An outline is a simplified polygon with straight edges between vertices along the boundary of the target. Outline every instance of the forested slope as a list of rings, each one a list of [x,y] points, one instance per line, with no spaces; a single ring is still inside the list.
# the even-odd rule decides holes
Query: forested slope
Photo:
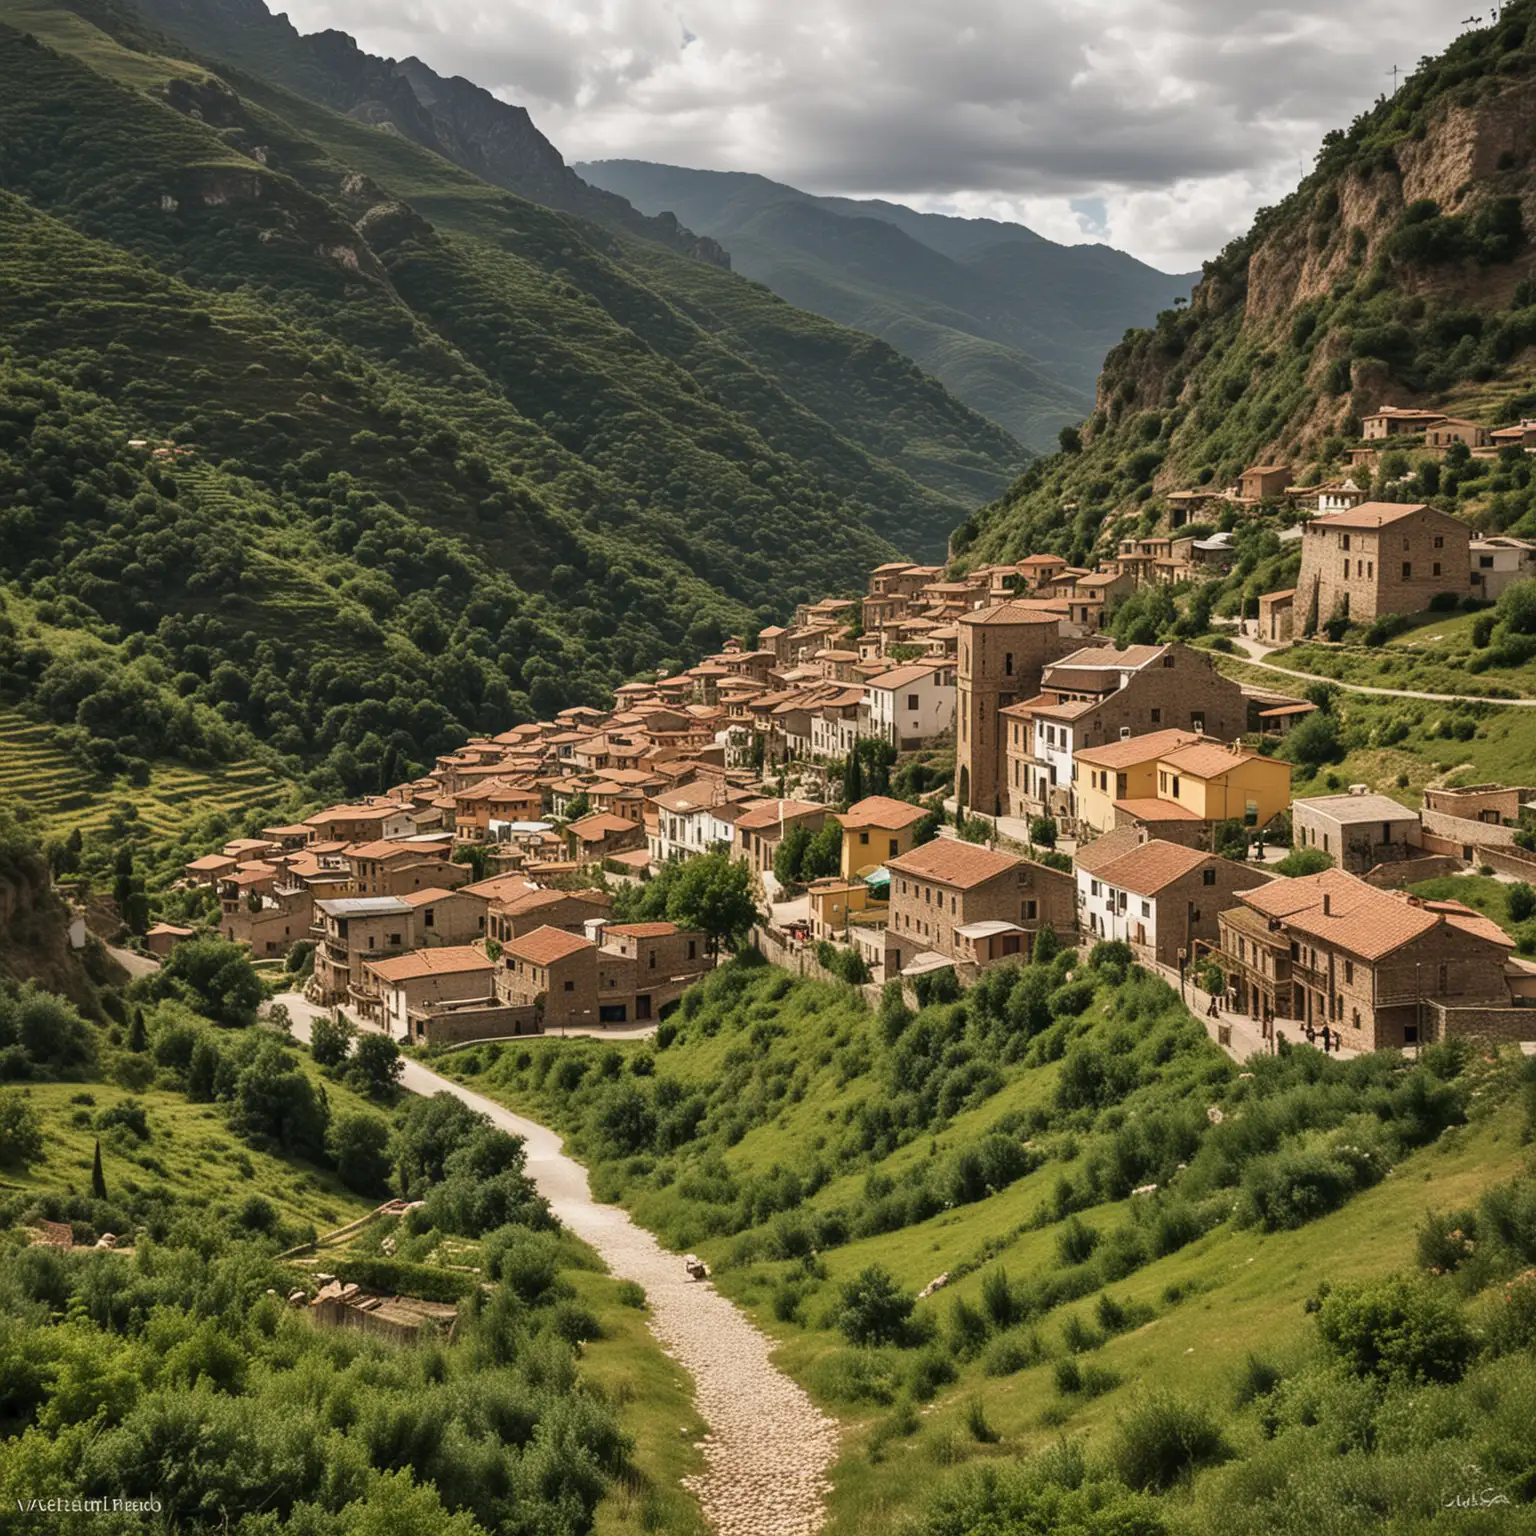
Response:
[[[288,775],[316,772],[328,791],[355,792],[479,730],[598,696],[635,670],[674,664],[782,612],[793,599],[852,587],[893,550],[933,553],[965,503],[917,483],[873,439],[903,421],[900,451],[933,478],[981,476],[1003,439],[886,347],[796,313],[721,270],[516,198],[419,147],[242,76],[235,85],[195,62],[143,52],[108,11],[121,42],[71,12],[25,0],[0,4],[0,441],[0,693],[59,726],[82,761],[143,775],[158,756],[209,762],[263,752]],[[729,286],[674,301],[663,285],[667,263]],[[756,355],[736,348],[709,308],[735,302]]]

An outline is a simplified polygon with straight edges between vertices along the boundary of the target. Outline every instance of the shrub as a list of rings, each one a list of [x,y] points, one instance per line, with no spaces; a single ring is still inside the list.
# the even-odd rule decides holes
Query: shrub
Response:
[[[15,1167],[25,1166],[41,1157],[43,1149],[43,1138],[40,1118],[31,1104],[18,1091],[0,1091],[0,1165]]]
[[[341,1115],[330,1126],[327,1140],[329,1153],[335,1163],[338,1175],[347,1188],[364,1195],[382,1194],[386,1189],[392,1164],[389,1126],[382,1117],[362,1111]]]
[[[962,1297],[956,1295],[951,1304],[948,1332],[948,1343],[951,1351],[958,1359],[969,1360],[979,1355],[989,1336],[989,1328],[986,1316]]]
[[[354,1026],[338,1014],[336,1017],[322,1016],[315,1018],[312,1025],[310,1047],[313,1060],[323,1068],[334,1069],[345,1062],[356,1032]]]
[[[997,1443],[1001,1436],[990,1424],[986,1417],[984,1406],[979,1398],[972,1398],[967,1403],[965,1417],[967,1430],[975,1442],[985,1444]]]
[[[616,1292],[616,1299],[622,1305],[642,1311],[648,1307],[648,1300],[644,1287],[638,1282],[631,1280],[621,1281]]]
[[[1453,1382],[1460,1379],[1475,1350],[1475,1340],[1463,1310],[1453,1298],[1424,1279],[1397,1276],[1377,1283],[1337,1285],[1323,1300],[1317,1315],[1319,1332],[1330,1353],[1355,1375],[1413,1382]]]
[[[1100,1240],[1100,1235],[1096,1229],[1086,1224],[1078,1216],[1072,1216],[1065,1224],[1057,1238],[1057,1251],[1060,1262],[1065,1266],[1073,1266],[1086,1262],[1092,1255]]]
[[[1331,856],[1319,849],[1309,847],[1296,849],[1274,865],[1273,872],[1286,877],[1296,877],[1316,874],[1333,867],[1334,862]]]
[[[1038,1333],[1031,1332],[1026,1334],[1010,1333],[996,1339],[986,1353],[983,1364],[984,1374],[994,1377],[1006,1376],[1041,1362],[1045,1356],[1045,1350]]]
[[[1506,892],[1507,913],[1512,922],[1524,922],[1536,914],[1536,892],[1528,882],[1520,881],[1511,885]]]
[[[1111,1449],[1112,1462],[1122,1481],[1137,1491],[1166,1491],[1187,1478],[1196,1467],[1217,1463],[1230,1454],[1213,1417],[1206,1409],[1165,1392],[1154,1392],[1140,1398],[1121,1416]]]
[[[905,1338],[915,1302],[914,1298],[901,1291],[890,1274],[878,1265],[871,1265],[842,1286],[837,1317],[837,1327],[851,1343],[863,1345],[875,1345],[901,1342]]]
[[[1278,1368],[1250,1353],[1247,1357],[1234,1390],[1234,1407],[1241,1409],[1259,1398],[1269,1396],[1283,1379],[1283,1373]]]
[[[926,1401],[932,1398],[939,1388],[954,1381],[958,1373],[951,1357],[938,1349],[928,1348],[919,1352],[913,1359],[908,1378],[908,1390],[915,1401]]]

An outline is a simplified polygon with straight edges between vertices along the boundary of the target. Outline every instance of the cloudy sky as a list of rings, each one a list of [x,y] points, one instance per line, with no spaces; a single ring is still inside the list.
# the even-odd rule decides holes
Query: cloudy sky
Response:
[[[1191,270],[1246,227],[1254,210],[1290,190],[1328,127],[1344,125],[1392,84],[1388,71],[1440,50],[1484,0],[1374,0],[1365,8],[1322,0],[934,0],[285,0],[290,19],[303,31],[338,26],[376,53],[417,56],[443,74],[460,74],[527,108],[569,161],[626,156],[710,169],[756,171],[820,194],[880,195],[926,209],[1017,219],[1060,241],[1104,240],[1167,270]]]

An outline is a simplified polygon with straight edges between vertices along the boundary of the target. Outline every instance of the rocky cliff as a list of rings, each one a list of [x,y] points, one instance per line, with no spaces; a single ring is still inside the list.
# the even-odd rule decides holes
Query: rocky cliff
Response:
[[[1248,464],[1265,461],[1328,473],[1365,414],[1385,402],[1461,410],[1494,424],[1536,412],[1528,375],[1536,358],[1536,300],[1531,233],[1536,230],[1536,4],[1518,0],[1490,27],[1469,32],[1348,128],[1327,135],[1313,172],[1282,204],[1260,211],[1250,231],[1207,264],[1188,306],[1165,311],[1149,329],[1131,332],[1105,359],[1093,415],[1063,442],[1067,451],[1031,466],[1007,496],[959,529],[954,548],[968,559],[1008,559],[1041,547],[1084,556],[1138,524],[1148,531],[1161,519],[1166,493],[1188,487],[1230,484]]]

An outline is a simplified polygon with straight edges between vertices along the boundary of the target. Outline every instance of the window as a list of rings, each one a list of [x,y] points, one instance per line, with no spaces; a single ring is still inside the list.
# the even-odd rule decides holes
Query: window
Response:
[[[860,832],[860,838],[859,838],[861,845],[867,845],[869,842],[869,832],[865,830]]]
[[[427,908],[424,913],[423,924],[425,928],[430,929],[435,928],[434,914],[433,909]]]
[[[1441,575],[1441,562],[1434,562],[1432,566],[1432,575],[1436,577]]]
[[[691,960],[696,958],[697,940],[688,940],[688,958]]]
[[[1005,654],[1005,674],[1010,676],[1013,675],[1014,668],[1013,661],[1014,663],[1013,653],[1009,652]]]
[[[1374,561],[1367,561],[1367,578],[1370,579],[1374,577]]]
[[[1402,580],[1409,580],[1412,576],[1412,564],[1408,561],[1403,561],[1401,566]]]
[[[1435,536],[1433,543],[1433,547],[1436,549],[1442,549],[1444,546],[1444,540],[1443,536]]]
[[[1179,775],[1173,775],[1171,783],[1171,789],[1172,795],[1176,800],[1180,795],[1180,787],[1181,781]]]
[[[1342,549],[1348,551],[1351,547],[1351,536],[1348,532],[1342,534]]]
[[[1152,708],[1150,712],[1150,723],[1156,725],[1161,723],[1161,708]]]
[[[575,988],[574,984],[574,980],[566,980],[564,983],[564,991],[569,992],[574,992]]]
[[[1479,567],[1482,569],[1492,569],[1494,566],[1494,557],[1485,555],[1479,557]]]
[[[907,709],[913,712],[917,711],[919,707],[919,697],[916,693],[907,695]]]
[[[1353,962],[1347,958],[1344,963],[1344,979],[1347,984],[1353,982]]]
[[[392,933],[389,937],[389,944],[393,947],[399,947],[402,943],[402,935],[399,933]]]
[[[648,969],[656,969],[656,950],[653,948],[648,951]]]
[[[1202,869],[1202,881],[1204,886],[1214,886],[1216,883],[1216,871],[1212,868]]]
[[[1203,711],[1193,711],[1191,715],[1191,730],[1200,733],[1205,732],[1205,715]]]
[[[1152,913],[1152,909],[1150,901],[1146,900],[1142,900],[1140,904],[1142,918],[1149,918]]]
[[[1167,654],[1162,659],[1162,666],[1165,668],[1173,668],[1175,665],[1175,657],[1171,654]]]
[[[895,838],[888,839],[888,857],[893,858],[897,856],[899,848],[899,840]]]
[[[1021,921],[1032,921],[1036,919],[1038,909],[1036,900],[1024,900],[1021,904]]]
[[[1090,881],[1090,892],[1093,897],[1098,897],[1101,893],[1101,885],[1099,881],[1095,879]]]

